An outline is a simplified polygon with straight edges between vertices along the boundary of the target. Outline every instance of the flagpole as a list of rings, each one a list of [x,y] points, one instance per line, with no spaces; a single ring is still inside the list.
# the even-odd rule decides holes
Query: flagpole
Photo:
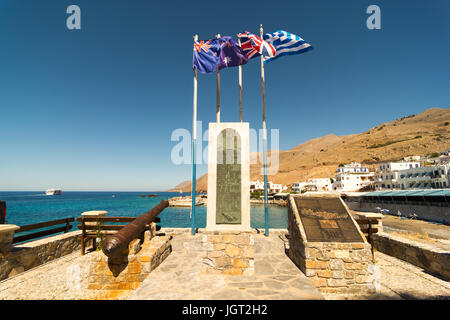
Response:
[[[239,70],[239,117],[241,123],[242,121],[242,65],[240,65],[238,66]],[[240,48],[241,46],[241,42],[239,36],[238,38],[238,44]]]
[[[197,115],[197,67],[194,67],[194,82],[193,105],[193,121],[192,144],[192,162],[193,166],[192,175],[192,194],[191,199],[192,197],[191,212],[191,234],[195,236],[195,211],[196,189],[196,152],[195,147],[196,147]],[[194,43],[198,41],[198,35],[194,35]]]
[[[265,235],[269,237],[269,221],[268,200],[268,194],[267,171],[267,157],[266,153],[267,145],[267,131],[266,126],[265,103],[265,86],[264,67],[264,63],[263,56],[261,53],[261,69],[262,91],[262,103],[263,111],[262,109],[263,117],[263,157],[264,179],[264,196],[265,218]],[[260,28],[260,32],[261,40],[263,40],[263,28],[261,23]]]
[[[216,118],[216,122],[219,123],[220,121],[220,69],[217,69],[217,105]],[[216,37],[218,39],[220,38],[220,34],[217,34]]]

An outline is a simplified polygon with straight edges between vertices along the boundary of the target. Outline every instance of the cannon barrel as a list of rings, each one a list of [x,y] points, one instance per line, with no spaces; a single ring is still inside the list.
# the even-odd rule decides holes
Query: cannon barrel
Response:
[[[111,258],[121,254],[128,246],[132,240],[137,238],[144,232],[146,225],[149,225],[165,208],[169,206],[169,202],[166,200],[162,200],[160,203],[149,211],[141,215],[134,220],[132,222],[125,226],[116,233],[112,235],[107,236],[104,241],[102,247],[104,254]]]
[[[0,200],[0,224],[5,224],[6,222],[6,203],[4,201]]]

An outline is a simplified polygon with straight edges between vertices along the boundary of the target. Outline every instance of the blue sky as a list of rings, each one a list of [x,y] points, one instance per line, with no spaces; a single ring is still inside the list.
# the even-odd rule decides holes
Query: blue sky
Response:
[[[59,186],[66,190],[164,190],[190,178],[191,166],[171,164],[170,153],[176,143],[170,141],[172,131],[178,128],[192,129],[192,36],[197,33],[200,39],[210,39],[217,33],[233,36],[246,30],[257,33],[261,22],[266,33],[281,29],[300,35],[316,49],[301,55],[284,57],[266,65],[266,99],[268,128],[280,129],[280,149],[286,150],[310,139],[332,133],[342,135],[362,132],[377,124],[434,107],[450,107],[450,2],[446,0],[424,1],[409,0],[383,1],[348,0],[288,1],[161,1],[13,0],[0,0],[0,190],[38,190]],[[254,58],[244,68],[244,119],[254,128],[261,127],[261,92],[259,60]],[[237,68],[228,68],[221,73],[222,86],[221,112],[223,121],[238,121]],[[215,120],[215,75],[199,75],[198,117],[204,125]],[[371,3],[381,7],[381,30],[368,30],[366,9]],[[81,30],[68,30],[66,8],[74,3],[81,8]],[[199,175],[206,172],[206,166],[200,166]]]

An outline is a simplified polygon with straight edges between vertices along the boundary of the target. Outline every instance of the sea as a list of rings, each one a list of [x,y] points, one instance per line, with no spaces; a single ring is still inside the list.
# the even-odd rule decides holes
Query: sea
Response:
[[[78,218],[84,211],[99,210],[108,210],[108,216],[129,216],[136,217],[150,210],[162,200],[180,195],[178,192],[173,193],[169,192],[78,192],[65,191],[60,195],[45,195],[43,191],[11,192],[0,191],[0,199],[6,202],[7,207],[6,220],[8,224],[14,224],[19,226],[71,217]],[[160,227],[177,228],[191,228],[190,207],[167,207],[159,216],[161,220]],[[269,204],[269,228],[287,228],[287,208]],[[265,225],[264,204],[251,204],[251,228],[264,229]],[[206,206],[196,206],[196,227],[203,229],[206,225]],[[75,221],[72,230],[77,230]],[[151,194],[156,194],[156,197],[147,197]]]

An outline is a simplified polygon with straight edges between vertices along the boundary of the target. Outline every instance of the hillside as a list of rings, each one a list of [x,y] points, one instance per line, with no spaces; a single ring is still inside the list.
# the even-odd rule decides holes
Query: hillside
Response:
[[[333,134],[310,140],[287,151],[279,151],[279,169],[277,174],[268,177],[271,182],[289,184],[311,178],[332,177],[339,164],[355,161],[363,163],[373,169],[380,162],[399,160],[410,155],[423,155],[433,152],[438,152],[450,148],[450,108],[431,108],[417,115],[413,115],[380,124],[363,133],[344,136],[337,136]],[[250,172],[252,180],[263,180],[261,169],[263,165],[259,164],[251,165]],[[196,191],[207,191],[207,175],[205,174],[197,180]],[[190,191],[191,181],[186,181],[169,191]]]

